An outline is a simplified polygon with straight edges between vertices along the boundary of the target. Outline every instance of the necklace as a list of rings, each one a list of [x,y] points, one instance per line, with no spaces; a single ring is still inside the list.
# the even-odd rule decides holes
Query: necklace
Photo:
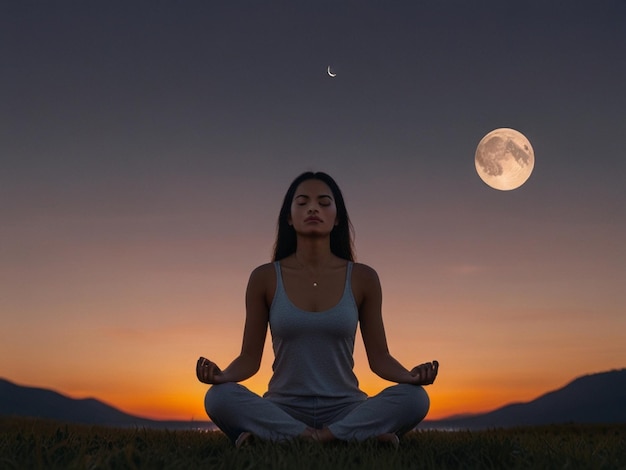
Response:
[[[295,258],[297,263],[300,265],[303,270],[309,274],[309,277],[313,277],[314,278],[318,276],[319,274],[318,272],[318,274],[314,276],[310,275],[313,273],[305,266],[305,264],[300,261],[296,256]],[[318,283],[316,280],[313,280],[312,284],[314,288],[317,288],[319,284]]]

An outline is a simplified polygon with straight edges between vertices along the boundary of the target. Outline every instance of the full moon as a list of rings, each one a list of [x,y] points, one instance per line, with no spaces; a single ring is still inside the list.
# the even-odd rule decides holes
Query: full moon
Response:
[[[511,128],[499,128],[490,132],[482,138],[477,147],[475,155],[475,166],[478,174],[483,181],[492,188],[503,191],[516,189],[525,183],[532,173],[534,166],[534,152],[529,140],[521,133]]]

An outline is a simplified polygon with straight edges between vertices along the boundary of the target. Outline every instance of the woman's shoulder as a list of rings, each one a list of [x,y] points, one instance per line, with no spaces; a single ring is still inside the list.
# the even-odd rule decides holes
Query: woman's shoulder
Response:
[[[354,297],[360,312],[365,303],[366,302],[375,305],[380,302],[381,294],[381,287],[377,272],[373,268],[368,265],[360,263],[354,263],[352,271],[352,288]]]
[[[266,279],[270,276],[275,276],[275,270],[274,263],[265,263],[253,269],[250,275],[250,280],[256,279],[261,280]]]
[[[249,278],[247,291],[249,298],[257,298],[262,300],[267,308],[271,305],[276,287],[276,272],[273,263],[266,263],[255,268],[251,273]]]
[[[370,266],[366,264],[354,262],[352,270],[353,272],[353,278],[359,281],[364,283],[368,283],[372,282],[379,283],[379,278],[377,273],[375,269]]]

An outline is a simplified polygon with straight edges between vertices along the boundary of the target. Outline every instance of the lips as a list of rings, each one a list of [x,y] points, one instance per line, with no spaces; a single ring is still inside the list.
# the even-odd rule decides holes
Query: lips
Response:
[[[312,217],[307,217],[304,221],[305,223],[310,222],[322,222],[322,219],[319,218],[314,216],[310,216]]]

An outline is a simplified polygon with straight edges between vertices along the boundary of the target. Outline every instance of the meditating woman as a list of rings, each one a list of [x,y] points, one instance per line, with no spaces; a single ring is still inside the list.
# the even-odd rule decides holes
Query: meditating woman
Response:
[[[434,382],[438,371],[438,361],[424,363],[408,370],[389,353],[381,311],[382,295],[377,273],[369,266],[354,262],[351,225],[341,191],[334,180],[327,174],[307,172],[295,179],[286,193],[279,216],[273,262],[258,267],[250,275],[246,293],[246,316],[241,352],[223,371],[213,362],[203,357],[198,359],[196,371],[199,381],[212,385],[205,396],[205,408],[212,421],[239,446],[253,436],[262,440],[283,441],[299,437],[325,442],[334,440],[359,441],[374,438],[397,445],[399,436],[414,428],[426,415],[429,408],[429,398],[423,387]],[[360,390],[353,369],[353,352],[357,326],[359,326],[371,370],[380,377],[396,384],[371,397]],[[274,354],[273,373],[266,393],[261,397],[238,383],[256,374],[260,366],[268,325],[271,331]]]

